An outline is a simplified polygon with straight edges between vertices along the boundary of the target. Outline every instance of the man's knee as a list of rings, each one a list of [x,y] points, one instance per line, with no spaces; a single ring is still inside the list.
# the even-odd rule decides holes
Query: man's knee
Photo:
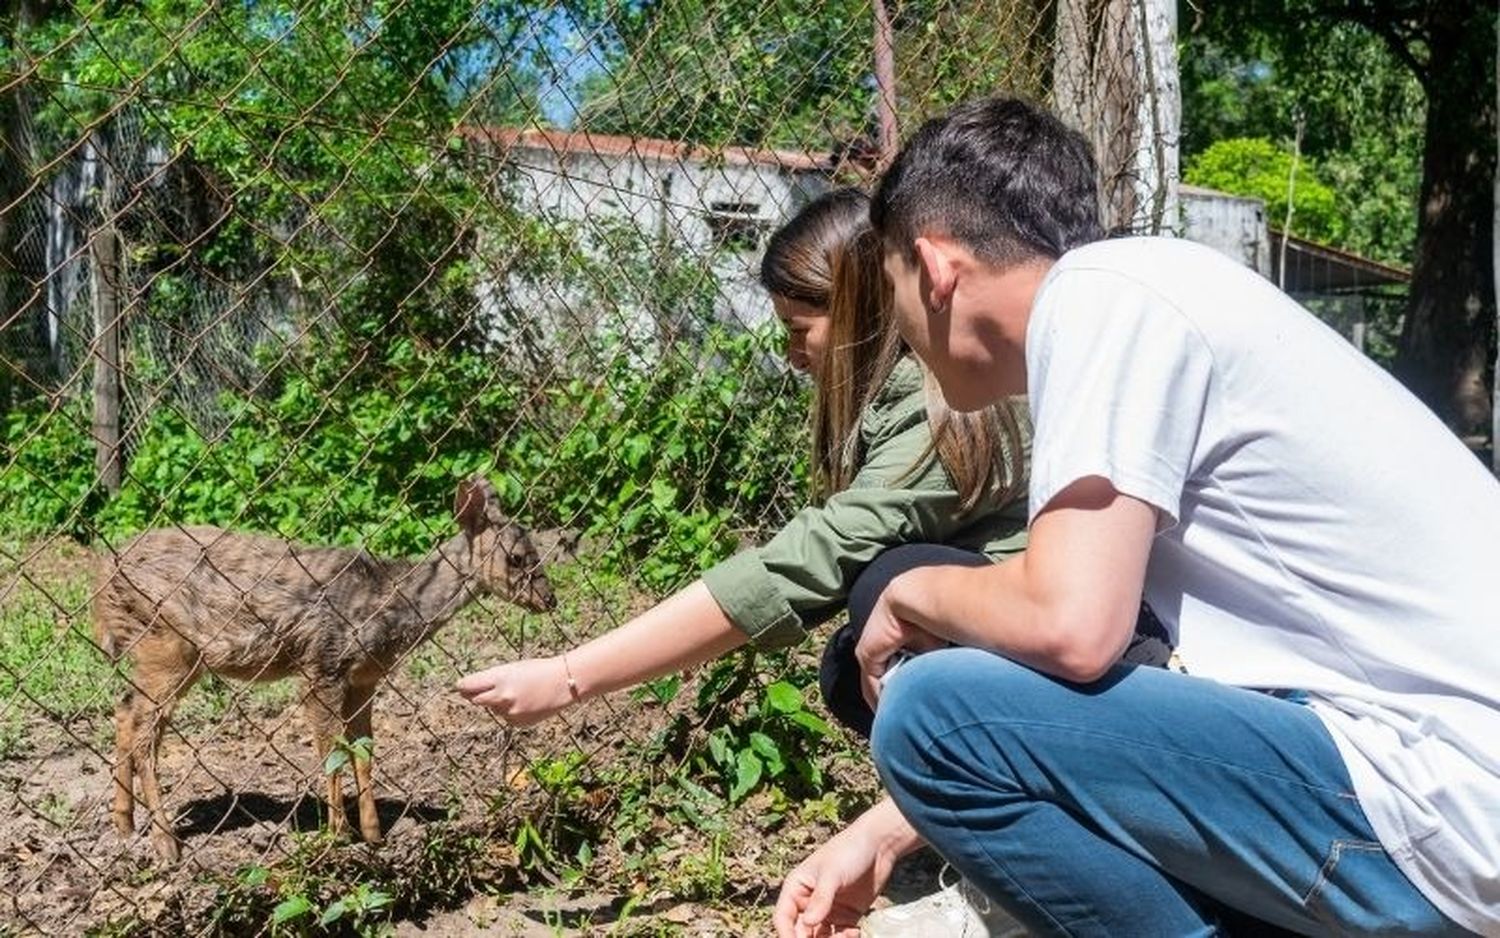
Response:
[[[979,721],[990,723],[1003,722],[1006,716],[1005,700],[1015,700],[1029,677],[1036,677],[1035,673],[997,654],[972,648],[947,648],[919,655],[905,663],[886,683],[876,709],[871,741],[875,762],[882,776],[889,780],[892,770],[909,769],[916,764],[941,760],[941,746],[932,745],[955,728]]]

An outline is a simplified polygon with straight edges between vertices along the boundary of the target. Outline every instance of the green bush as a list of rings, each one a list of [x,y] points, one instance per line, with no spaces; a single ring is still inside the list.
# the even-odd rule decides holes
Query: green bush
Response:
[[[283,368],[277,393],[264,399],[230,394],[223,400],[227,429],[210,438],[170,405],[158,404],[131,437],[125,484],[107,501],[94,484],[93,448],[83,407],[32,405],[6,415],[0,503],[8,535],[28,537],[64,532],[86,541],[100,536],[113,543],[149,527],[167,524],[214,524],[320,543],[362,544],[379,553],[419,554],[452,529],[452,497],[457,480],[478,472],[494,478],[509,511],[530,524],[581,526],[602,542],[604,564],[651,588],[671,588],[735,549],[741,538],[777,521],[788,495],[802,492],[804,396],[792,379],[768,365],[768,335],[711,329],[699,338],[681,341],[652,365],[616,351],[602,376],[534,390],[507,379],[479,352],[445,353],[405,340],[392,342],[379,366],[349,370],[335,349],[322,349]]]
[[[675,586],[733,551],[741,538],[778,521],[787,496],[805,491],[805,445],[800,441],[807,399],[787,375],[767,368],[768,337],[761,334],[710,329],[700,342],[680,345],[648,369],[617,348],[606,373],[594,381],[575,380],[551,392],[551,409],[569,422],[559,437],[546,438],[550,428],[524,427],[506,442],[503,466],[538,514],[557,524],[581,527],[604,543],[605,558],[644,585],[660,589]]]
[[[1259,198],[1265,202],[1268,224],[1279,229],[1286,225],[1289,182],[1292,178],[1293,154],[1264,138],[1234,138],[1216,142],[1201,153],[1189,159],[1183,178],[1187,183],[1234,194]],[[1327,244],[1342,245],[1347,231],[1347,221],[1338,211],[1335,192],[1318,179],[1318,167],[1305,155],[1298,161],[1292,192],[1293,213],[1290,227],[1294,234]]]

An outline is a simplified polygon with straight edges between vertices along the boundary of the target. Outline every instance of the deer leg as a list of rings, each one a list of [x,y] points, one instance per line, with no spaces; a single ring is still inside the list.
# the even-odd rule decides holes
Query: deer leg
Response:
[[[131,715],[132,761],[140,779],[142,798],[151,816],[151,841],[159,857],[165,862],[176,863],[180,857],[180,846],[164,806],[158,772],[159,748],[167,722],[178,698],[196,682],[200,672],[196,664],[185,661],[185,653],[174,657],[138,657],[137,679],[138,689],[132,697]]]
[[[371,742],[369,759],[355,759],[353,766],[357,789],[361,835],[365,841],[372,844],[381,842],[382,835],[373,786],[372,770],[373,765],[372,706],[374,686],[353,686],[346,701],[348,734],[351,741],[367,737]]]
[[[134,831],[134,812],[135,806],[134,791],[135,725],[133,700],[135,693],[132,687],[127,689],[120,698],[115,714],[116,734],[114,751],[112,817],[117,831],[123,836],[130,836]]]
[[[345,722],[343,717],[345,692],[340,685],[319,683],[310,685],[304,703],[305,712],[313,733],[314,744],[319,757],[318,770],[325,776],[329,831],[338,836],[344,832],[346,821],[343,799],[343,771],[328,773],[326,767],[328,757],[342,736],[347,742]]]

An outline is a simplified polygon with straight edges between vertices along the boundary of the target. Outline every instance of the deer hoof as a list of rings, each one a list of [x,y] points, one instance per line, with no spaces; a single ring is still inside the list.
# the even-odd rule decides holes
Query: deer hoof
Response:
[[[181,849],[180,843],[174,834],[168,831],[153,830],[151,840],[157,854],[162,862],[169,865],[174,865],[180,861]]]

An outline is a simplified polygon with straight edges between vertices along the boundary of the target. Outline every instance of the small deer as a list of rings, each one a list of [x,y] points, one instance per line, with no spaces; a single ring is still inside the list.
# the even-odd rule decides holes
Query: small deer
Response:
[[[557,602],[528,532],[505,517],[492,484],[479,477],[459,485],[454,508],[461,532],[421,560],[381,559],[356,549],[305,546],[279,539],[207,527],[165,528],[145,532],[100,560],[93,609],[99,645],[114,661],[127,654],[134,662],[134,679],[117,706],[113,806],[114,825],[125,836],[134,832],[134,777],[138,774],[152,826],[150,840],[163,861],[177,862],[181,849],[163,806],[156,764],[164,726],[176,701],[207,671],[232,679],[262,682],[296,675],[304,681],[303,705],[321,761],[339,741],[371,737],[371,701],[376,685],[410,650],[427,639],[478,595],[498,595],[531,611],[550,611]],[[372,844],[381,838],[369,758],[354,758],[361,836]],[[342,773],[328,774],[327,795],[331,830],[342,834],[345,822]]]

